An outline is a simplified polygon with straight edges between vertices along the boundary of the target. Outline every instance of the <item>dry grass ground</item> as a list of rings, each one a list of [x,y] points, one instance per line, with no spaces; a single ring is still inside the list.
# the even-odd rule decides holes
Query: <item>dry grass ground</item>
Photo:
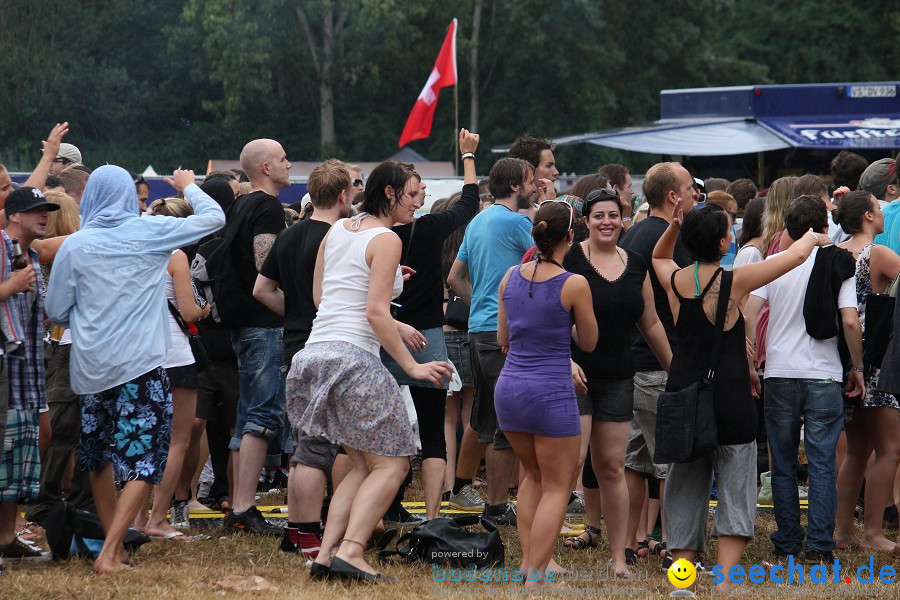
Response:
[[[318,598],[324,600],[346,600],[350,598],[393,600],[412,598],[508,598],[521,596],[522,586],[513,583],[435,582],[431,565],[394,565],[384,567],[383,572],[399,579],[398,584],[373,587],[309,582],[307,568],[301,559],[280,555],[277,539],[264,540],[237,536],[222,539],[218,531],[210,530],[213,539],[190,543],[156,542],[145,545],[135,557],[138,568],[133,572],[103,577],[92,574],[90,563],[80,560],[8,567],[8,574],[0,578],[0,598],[40,600],[62,598],[85,599],[113,599],[182,598],[192,600],[253,597],[270,598]],[[856,583],[856,568],[869,561],[870,554],[860,551],[837,552],[843,568],[840,578],[851,577],[855,583],[788,585],[761,584],[744,586],[736,595],[743,597],[769,598],[773,597],[900,598],[900,582],[889,585]],[[661,568],[658,556],[640,560],[637,570],[638,579],[628,584],[603,581],[571,582],[566,590],[558,590],[555,596],[609,599],[627,597],[667,597],[673,589]],[[577,552],[563,548],[561,542],[556,557],[563,566],[582,572],[603,570],[610,556],[605,544],[596,549]],[[757,537],[747,549],[744,566],[772,560],[768,538],[775,525],[772,517],[764,514],[757,520]],[[279,588],[277,592],[237,592],[218,589],[215,584],[228,575],[250,576],[258,574]],[[504,528],[502,532],[507,548],[507,564],[511,569],[521,558],[514,528]],[[884,565],[891,565],[900,572],[900,560],[889,555],[879,555],[874,558],[876,573]],[[697,597],[715,597],[710,577],[700,576],[700,583],[705,589],[698,590]],[[713,544],[708,555],[715,557]],[[829,566],[828,579],[833,577]]]

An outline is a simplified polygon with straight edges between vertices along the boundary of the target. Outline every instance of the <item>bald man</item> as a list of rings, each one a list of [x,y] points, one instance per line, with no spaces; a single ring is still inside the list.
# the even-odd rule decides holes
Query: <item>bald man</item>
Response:
[[[239,316],[234,316],[225,323],[232,329],[232,342],[239,364],[239,397],[234,435],[228,448],[233,452],[233,512],[226,517],[224,524],[226,531],[268,536],[281,536],[281,529],[266,521],[255,505],[255,497],[259,476],[268,454],[276,455],[280,465],[281,440],[286,420],[283,362],[283,318],[252,298],[252,290],[260,269],[273,244],[277,234],[285,227],[283,208],[276,195],[290,185],[289,174],[291,166],[281,145],[274,140],[258,139],[248,143],[241,152],[240,162],[250,181],[252,191],[239,198],[230,209],[226,235],[234,230],[234,240],[230,246],[232,263],[246,289],[246,299]]]

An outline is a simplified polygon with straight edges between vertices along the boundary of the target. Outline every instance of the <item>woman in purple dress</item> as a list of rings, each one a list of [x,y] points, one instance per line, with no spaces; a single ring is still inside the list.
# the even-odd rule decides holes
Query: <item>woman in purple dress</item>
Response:
[[[579,457],[581,426],[570,364],[570,341],[574,338],[580,349],[590,352],[596,344],[598,335],[590,289],[585,277],[566,272],[561,263],[573,241],[573,209],[567,202],[546,201],[540,205],[532,232],[537,249],[536,260],[510,268],[500,285],[497,338],[508,354],[495,389],[495,405],[499,424],[526,473],[519,485],[517,522],[523,556],[522,567],[526,574],[526,586],[536,586],[554,578],[546,573],[564,518]]]

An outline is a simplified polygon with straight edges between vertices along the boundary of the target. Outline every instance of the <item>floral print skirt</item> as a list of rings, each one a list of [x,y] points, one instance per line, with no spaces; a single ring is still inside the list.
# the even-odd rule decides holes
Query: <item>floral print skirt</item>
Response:
[[[163,367],[159,367],[126,383],[96,394],[81,395],[82,428],[79,446],[80,467],[84,471],[94,471],[102,468],[112,460],[116,481],[145,481],[156,485],[161,482],[167,458],[172,426],[172,397],[168,375]]]
[[[416,437],[397,382],[376,356],[355,345],[345,342],[320,342],[309,344],[294,356],[286,382],[286,395],[288,416],[292,426],[300,429],[312,437],[319,437],[370,454],[386,456],[410,456],[416,453]]]

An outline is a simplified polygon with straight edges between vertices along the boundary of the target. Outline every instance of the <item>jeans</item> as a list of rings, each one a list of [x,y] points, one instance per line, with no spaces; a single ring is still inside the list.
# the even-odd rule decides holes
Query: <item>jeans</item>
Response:
[[[232,344],[238,359],[239,389],[240,393],[237,408],[235,432],[229,445],[229,450],[239,450],[243,435],[248,433],[255,436],[268,439],[270,443],[269,455],[280,454],[286,412],[283,328],[240,328],[232,331]]]
[[[843,423],[843,405],[840,384],[830,380],[767,378],[765,382],[765,426],[772,458],[771,481],[777,530],[771,536],[776,553],[796,556],[802,549],[828,553],[835,548],[834,535],[837,498],[835,463],[835,450]],[[809,481],[807,540],[804,546],[800,517],[797,472],[801,422],[804,428],[804,444],[808,463]]]

